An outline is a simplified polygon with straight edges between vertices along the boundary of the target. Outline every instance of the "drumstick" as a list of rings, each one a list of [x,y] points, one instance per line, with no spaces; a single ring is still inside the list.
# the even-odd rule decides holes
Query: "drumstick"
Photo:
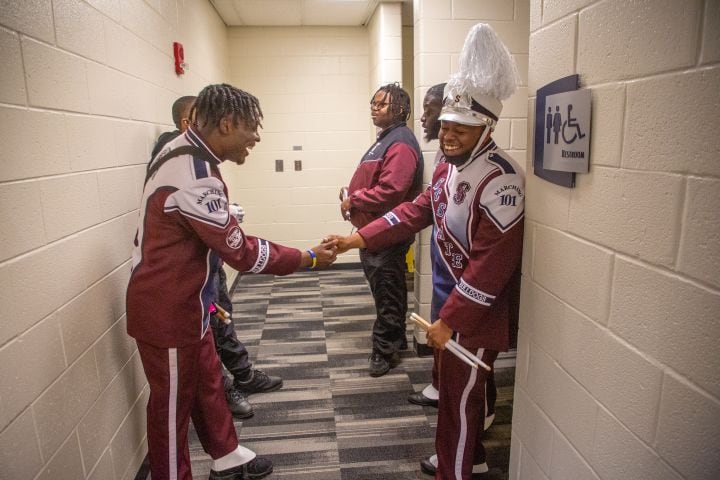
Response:
[[[458,357],[466,363],[471,364],[475,369],[479,366],[483,367],[486,371],[491,371],[491,367],[490,367],[480,359],[455,341],[451,339],[447,342],[446,347]],[[410,313],[410,319],[412,320],[426,331],[432,325],[415,313]]]
[[[455,346],[449,342],[445,345],[453,354],[465,363],[471,367],[477,369],[478,367],[473,361],[461,352],[455,348]],[[410,314],[410,319],[420,326],[423,330],[427,331],[429,325],[424,319],[414,314]]]
[[[215,315],[221,319],[225,324],[230,324],[232,321],[231,316],[228,312],[215,302],[213,302],[212,305],[215,309]],[[211,313],[213,313],[212,310]]]

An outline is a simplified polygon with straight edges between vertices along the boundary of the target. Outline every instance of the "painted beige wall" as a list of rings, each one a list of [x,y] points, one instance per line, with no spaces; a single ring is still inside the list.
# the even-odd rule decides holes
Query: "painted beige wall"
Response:
[[[254,94],[259,98],[265,117],[261,133],[262,141],[253,149],[244,166],[224,166],[223,174],[230,185],[230,199],[244,206],[246,211],[244,228],[249,234],[256,235],[290,246],[306,249],[317,244],[324,235],[331,233],[349,234],[351,225],[340,218],[338,193],[341,186],[347,185],[359,160],[375,138],[369,110],[369,44],[368,29],[360,27],[332,27],[260,28],[240,27],[228,29],[231,83]],[[340,262],[359,261],[356,251],[339,257]],[[275,159],[284,159],[285,172],[275,173]],[[302,171],[293,171],[294,160],[302,160]]]
[[[526,231],[520,329],[511,452],[511,479],[715,479],[720,471],[720,356],[718,352],[720,297],[720,138],[717,134],[720,98],[720,3],[713,0],[627,0],[545,2],[531,1],[529,92],[555,79],[578,72],[583,86],[592,90],[593,108],[590,173],[578,175],[576,189],[561,188],[528,174]],[[533,119],[533,99],[528,114]]]
[[[501,117],[493,136],[497,143],[522,165],[525,165],[527,118],[527,79],[529,20],[529,0],[414,0],[414,79],[415,83],[414,110],[415,133],[423,149],[425,164],[425,183],[430,181],[434,167],[434,161],[438,146],[437,140],[427,143],[422,140],[423,132],[420,120],[423,112],[422,103],[427,90],[435,84],[446,82],[452,73],[457,71],[459,54],[469,29],[478,22],[490,23],[516,59],[523,83],[515,94],[505,101]],[[429,243],[431,227],[418,234],[419,240],[416,245],[415,305],[421,316],[429,319],[432,284]],[[416,332],[419,339],[425,339],[421,332]]]
[[[132,479],[145,453],[145,406],[148,393],[134,342],[125,334],[125,290],[129,275],[129,259],[145,165],[157,134],[171,128],[170,106],[177,96],[196,93],[203,85],[225,79],[227,60],[225,27],[207,2],[144,1],[4,0],[0,2],[0,142],[3,146],[0,164],[0,326],[0,477],[10,480],[25,478]],[[183,42],[190,70],[183,78],[176,77],[171,56],[173,40]]]

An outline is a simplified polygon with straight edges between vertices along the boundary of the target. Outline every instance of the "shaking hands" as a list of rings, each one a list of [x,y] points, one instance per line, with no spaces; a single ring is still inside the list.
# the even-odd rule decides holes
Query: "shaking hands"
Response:
[[[308,267],[312,269],[327,267],[335,261],[338,254],[342,254],[353,248],[366,248],[365,240],[357,233],[348,236],[344,236],[333,234],[325,237],[320,244],[302,253],[301,262],[301,267]]]
[[[301,260],[301,267],[318,268],[323,268],[328,266],[336,260],[337,254],[337,242],[333,239],[323,239],[323,242],[316,246],[302,253]]]
[[[344,236],[333,234],[326,236],[323,241],[335,242],[337,253],[340,254],[344,253],[353,248],[366,248],[366,243],[362,236],[356,232],[348,236]]]

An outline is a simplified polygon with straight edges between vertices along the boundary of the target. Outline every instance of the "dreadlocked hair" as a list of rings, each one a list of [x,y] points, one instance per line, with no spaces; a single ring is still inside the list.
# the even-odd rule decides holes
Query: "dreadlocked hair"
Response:
[[[233,121],[236,125],[241,119],[251,130],[262,126],[263,114],[257,98],[249,93],[227,84],[216,84],[207,86],[199,93],[194,105],[196,117],[196,126],[203,128],[207,126],[216,127],[220,124],[221,119],[228,115],[232,115]]]
[[[399,121],[407,121],[410,115],[410,98],[408,93],[402,88],[398,82],[391,83],[382,86],[374,93],[383,92],[390,96],[389,109],[395,119]]]

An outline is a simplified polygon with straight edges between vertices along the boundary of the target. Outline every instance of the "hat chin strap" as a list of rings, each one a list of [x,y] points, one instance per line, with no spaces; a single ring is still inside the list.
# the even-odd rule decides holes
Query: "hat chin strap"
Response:
[[[471,158],[473,158],[481,148],[486,140],[489,136],[493,129],[490,125],[485,125],[482,133],[478,141],[473,149],[471,154]]]

